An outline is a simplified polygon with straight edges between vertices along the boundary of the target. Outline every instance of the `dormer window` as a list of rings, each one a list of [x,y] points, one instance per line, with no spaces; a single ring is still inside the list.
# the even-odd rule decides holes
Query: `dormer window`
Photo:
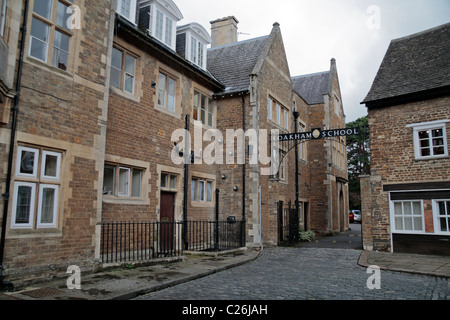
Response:
[[[136,6],[137,0],[117,0],[116,11],[119,14],[134,24],[136,24]]]
[[[192,23],[187,25],[183,26],[177,28],[177,53],[179,54],[189,61],[203,69],[206,69],[207,47],[211,42],[211,38],[207,31],[198,23]]]
[[[176,44],[175,45],[176,33],[176,23],[183,18],[181,12],[172,0],[149,0],[140,2],[139,21],[140,26],[146,29],[149,34],[173,50],[175,50]]]

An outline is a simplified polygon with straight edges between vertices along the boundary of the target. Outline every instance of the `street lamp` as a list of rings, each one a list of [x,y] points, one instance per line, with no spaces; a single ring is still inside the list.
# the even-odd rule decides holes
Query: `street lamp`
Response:
[[[299,143],[295,142],[295,188],[296,194],[295,205],[296,215],[295,213],[296,225],[299,221],[299,182],[298,178],[299,174],[298,159],[298,144]],[[295,101],[293,103],[294,129],[296,135],[298,132],[298,124],[299,112],[297,111],[297,107]],[[298,235],[297,231],[295,234]]]

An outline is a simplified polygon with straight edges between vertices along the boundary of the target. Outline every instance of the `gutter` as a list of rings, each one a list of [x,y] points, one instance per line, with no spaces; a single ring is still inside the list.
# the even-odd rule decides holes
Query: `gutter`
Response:
[[[15,142],[15,137],[17,129],[17,120],[18,116],[21,84],[21,80],[23,63],[24,49],[27,30],[27,27],[29,0],[25,0],[24,11],[24,16],[22,28],[21,27],[22,37],[20,47],[16,85],[16,94],[13,109],[12,107],[13,114],[8,161],[8,165],[6,183],[5,193],[2,195],[4,202],[2,222],[2,228],[0,242],[0,291],[14,291],[14,287],[12,283],[3,281],[3,264],[5,244],[7,220],[10,195],[10,188],[12,172],[12,167]]]

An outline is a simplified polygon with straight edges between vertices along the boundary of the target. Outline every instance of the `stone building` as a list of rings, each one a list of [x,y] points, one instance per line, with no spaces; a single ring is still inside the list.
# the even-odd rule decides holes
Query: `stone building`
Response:
[[[332,129],[345,126],[335,61],[324,77],[318,101],[310,101],[307,93],[293,86],[299,78],[291,77],[279,24],[275,22],[268,36],[237,42],[238,21],[234,16],[211,21],[211,35],[198,23],[177,26],[184,16],[172,0],[118,1],[102,0],[87,3],[76,0],[27,0],[16,2],[2,0],[0,55],[7,63],[0,66],[1,109],[0,138],[1,157],[0,182],[4,200],[0,206],[2,213],[2,269],[10,280],[21,281],[31,278],[47,279],[57,274],[64,274],[69,265],[78,265],[84,270],[92,270],[101,265],[102,238],[105,234],[100,224],[105,221],[158,221],[213,220],[219,203],[219,219],[233,218],[246,221],[245,246],[278,245],[284,222],[283,208],[299,199],[301,228],[324,232],[341,231],[348,226],[346,176],[341,138],[301,142],[298,147],[298,160],[293,145],[273,144],[272,129],[281,133],[300,132],[309,133],[313,128]],[[170,237],[179,239],[182,233],[173,233]],[[191,144],[186,144],[188,131]],[[296,185],[296,164],[299,173]],[[299,114],[296,126],[294,114]]]
[[[368,108],[369,118],[371,153],[371,176],[361,177],[362,203],[362,232],[364,249],[371,250],[433,254],[450,254],[450,247],[448,243],[450,236],[450,168],[449,149],[450,133],[448,127],[450,120],[450,66],[448,56],[450,48],[450,23],[403,38],[392,40],[372,86],[364,102]]]

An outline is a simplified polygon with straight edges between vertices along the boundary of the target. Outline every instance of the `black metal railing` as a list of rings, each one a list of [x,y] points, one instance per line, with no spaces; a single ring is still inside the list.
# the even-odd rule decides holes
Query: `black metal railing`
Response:
[[[198,251],[221,251],[244,247],[245,221],[228,220],[224,221],[197,221],[177,222],[159,222],[137,221],[133,222],[117,221],[106,221],[99,223],[101,230],[100,257],[103,263],[107,263],[144,261],[164,257],[173,257],[183,255],[183,250]],[[183,228],[186,233],[183,237]]]

